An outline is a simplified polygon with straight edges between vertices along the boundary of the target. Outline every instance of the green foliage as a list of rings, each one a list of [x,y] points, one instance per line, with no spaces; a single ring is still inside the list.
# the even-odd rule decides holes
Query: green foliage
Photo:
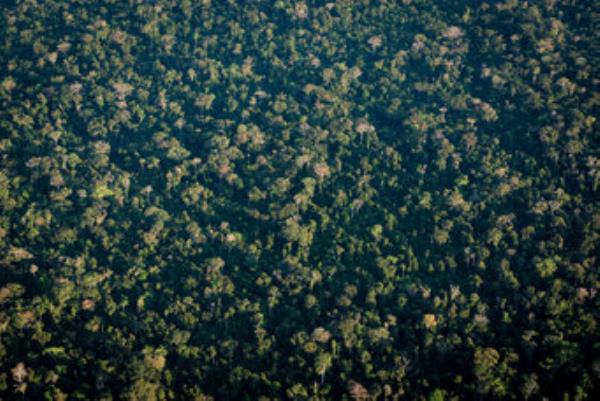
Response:
[[[0,399],[15,400],[441,400],[591,400],[600,391],[599,322],[600,177],[597,6],[591,1],[511,0],[492,2],[432,0],[242,1],[86,1],[2,1],[0,19]]]

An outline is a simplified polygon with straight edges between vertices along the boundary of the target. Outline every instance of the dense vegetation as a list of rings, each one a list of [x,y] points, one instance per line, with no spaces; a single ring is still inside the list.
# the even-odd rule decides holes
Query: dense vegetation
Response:
[[[593,400],[600,393],[599,289],[600,210],[599,67],[600,4],[592,0],[467,1],[399,0],[278,1],[256,0],[68,0],[6,0],[0,7],[0,394],[3,400],[521,400]]]

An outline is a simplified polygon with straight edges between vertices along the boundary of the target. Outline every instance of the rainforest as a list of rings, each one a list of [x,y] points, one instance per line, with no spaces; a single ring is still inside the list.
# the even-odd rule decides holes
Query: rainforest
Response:
[[[439,401],[486,400],[594,401],[600,399],[600,31],[600,4],[593,0],[95,0],[5,0],[0,2],[0,400],[198,401],[243,400]]]

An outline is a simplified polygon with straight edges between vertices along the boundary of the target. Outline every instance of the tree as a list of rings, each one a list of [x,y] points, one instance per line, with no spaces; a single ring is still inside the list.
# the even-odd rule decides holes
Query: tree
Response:
[[[326,352],[319,352],[316,357],[314,367],[315,367],[315,371],[321,378],[320,382],[322,386],[324,383],[325,375],[326,371],[332,367],[333,359],[331,354]]]

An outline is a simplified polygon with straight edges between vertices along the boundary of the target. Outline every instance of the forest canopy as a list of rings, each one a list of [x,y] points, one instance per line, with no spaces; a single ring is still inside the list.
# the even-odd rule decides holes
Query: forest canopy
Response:
[[[7,0],[0,3],[0,400],[195,400],[234,400],[553,400],[578,401],[600,399],[600,257],[599,3],[591,0],[396,0],[180,0]]]

